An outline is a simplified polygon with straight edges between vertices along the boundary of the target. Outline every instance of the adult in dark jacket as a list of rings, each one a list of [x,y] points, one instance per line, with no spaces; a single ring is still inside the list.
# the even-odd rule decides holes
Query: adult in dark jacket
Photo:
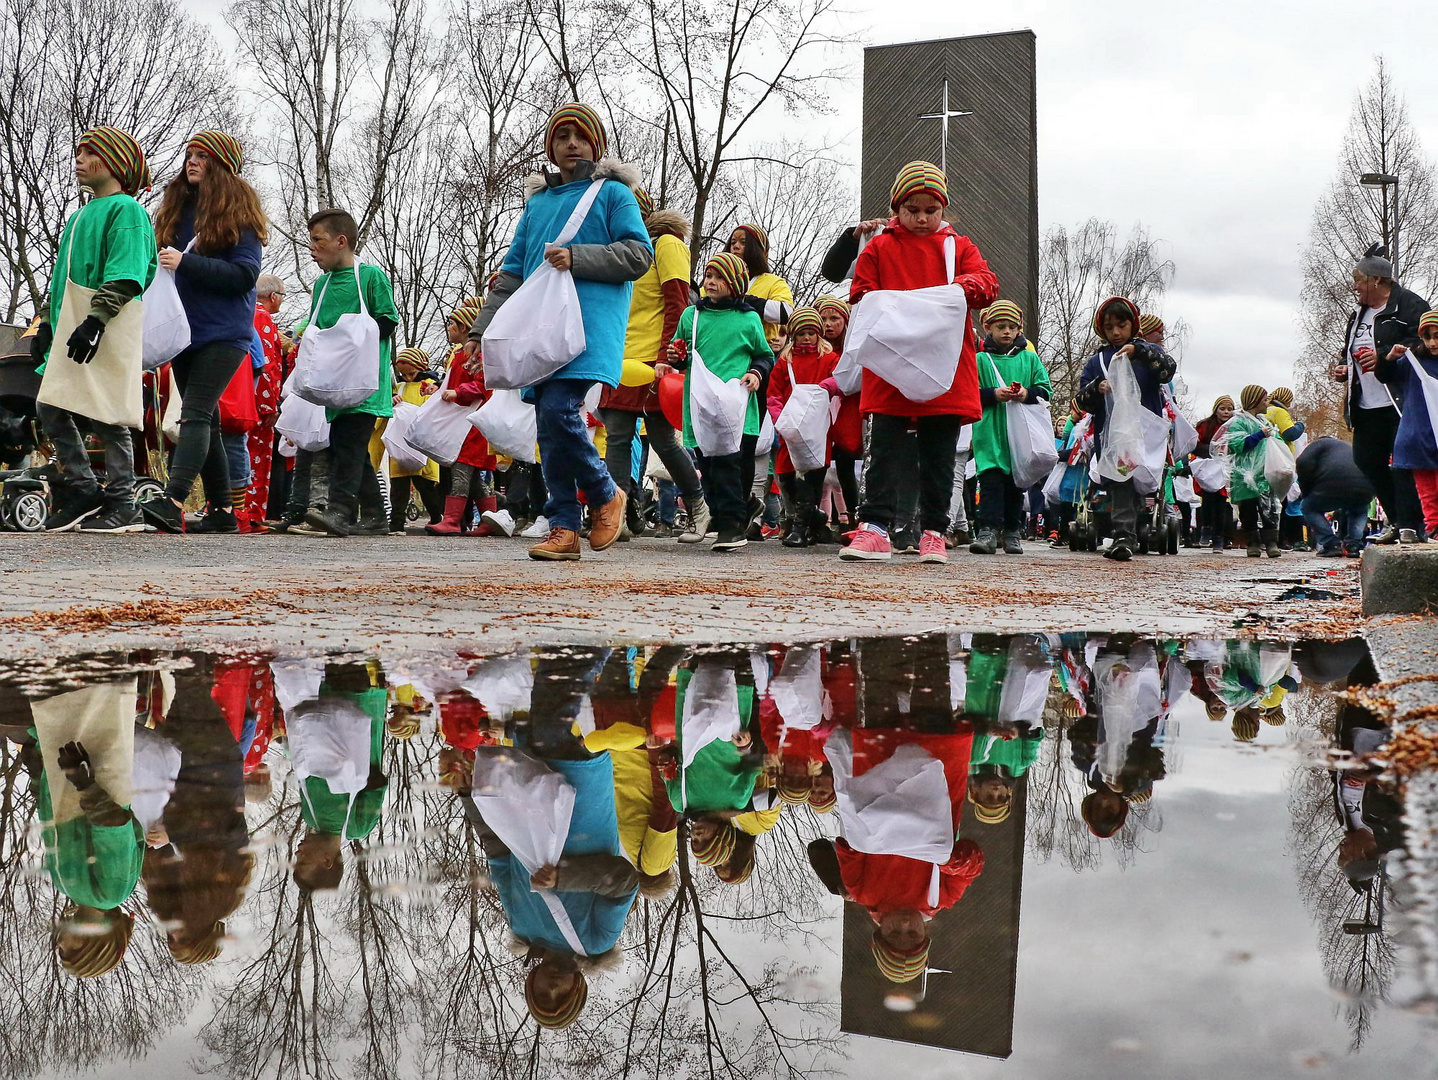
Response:
[[[1359,306],[1349,320],[1342,349],[1331,372],[1334,380],[1346,383],[1344,417],[1353,434],[1353,455],[1358,468],[1369,478],[1390,524],[1374,541],[1395,543],[1399,529],[1422,530],[1422,509],[1410,475],[1392,471],[1390,464],[1402,404],[1374,374],[1380,357],[1387,357],[1395,345],[1419,346],[1418,322],[1429,306],[1426,300],[1398,284],[1385,248],[1375,244],[1352,269],[1353,290]]]
[[[1310,444],[1299,456],[1296,463],[1297,480],[1303,496],[1302,504],[1305,522],[1312,533],[1318,555],[1322,557],[1359,556],[1364,546],[1369,507],[1375,495],[1374,487],[1355,461],[1354,448],[1334,437],[1321,437]],[[1335,514],[1339,528],[1337,532],[1327,517],[1328,512]]]
[[[221,131],[200,131],[187,144],[184,171],[168,183],[155,223],[160,265],[174,273],[176,285],[190,327],[191,345],[172,360],[172,369],[182,397],[179,439],[170,466],[165,498],[142,508],[148,523],[166,532],[184,532],[181,509],[198,475],[202,478],[209,509],[197,532],[238,532],[233,512],[229,470],[218,421],[218,401],[249,351],[253,340],[256,290],[268,225],[256,191],[238,175],[244,162],[240,142]]]
[[[851,279],[861,243],[866,237],[870,239],[889,224],[889,219],[871,219],[859,222],[856,226],[845,226],[827,251],[821,264],[821,273],[828,280],[836,283]]]

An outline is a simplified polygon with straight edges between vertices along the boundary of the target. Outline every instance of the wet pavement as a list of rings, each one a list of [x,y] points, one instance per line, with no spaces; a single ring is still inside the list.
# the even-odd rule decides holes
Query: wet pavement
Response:
[[[784,644],[542,647],[504,653],[110,652],[0,664],[0,905],[0,1075],[131,1077],[875,1077],[1419,1077],[1433,1074],[1438,874],[1430,826],[1438,790],[1425,773],[1385,773],[1389,728],[1360,702],[1384,692],[1363,642],[1074,633],[1001,635],[950,632]]]

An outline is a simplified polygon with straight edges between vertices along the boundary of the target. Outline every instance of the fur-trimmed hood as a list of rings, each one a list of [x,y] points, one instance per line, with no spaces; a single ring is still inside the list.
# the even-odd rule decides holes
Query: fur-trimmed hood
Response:
[[[612,179],[623,183],[632,190],[640,185],[641,177],[637,167],[614,158],[605,157],[596,163],[581,162],[575,173],[574,181],[597,178]],[[526,202],[534,195],[547,188],[561,186],[560,174],[556,171],[545,170],[531,174],[525,178],[523,185],[524,198]]]
[[[665,209],[655,210],[646,220],[646,225],[651,237],[656,239],[662,235],[671,235],[687,243],[691,227],[689,220],[681,212]]]

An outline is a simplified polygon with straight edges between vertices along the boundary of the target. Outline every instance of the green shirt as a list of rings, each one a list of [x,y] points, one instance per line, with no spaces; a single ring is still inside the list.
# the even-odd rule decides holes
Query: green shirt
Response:
[[[964,708],[966,714],[993,720],[998,717],[1002,689],[1006,676],[1008,661],[1007,645],[976,644],[971,651],[967,666],[966,694]]]
[[[52,808],[48,778],[41,774],[37,800],[45,847],[45,863],[55,887],[74,903],[103,910],[116,909],[133,894],[140,876],[145,848],[143,829],[132,813],[129,821],[120,826],[95,826],[83,815],[56,825]]]
[[[306,324],[322,330],[333,327],[341,315],[360,312],[355,273],[351,267],[329,272],[319,278],[312,287],[312,308]],[[391,362],[392,340],[382,337],[380,341],[378,389],[361,404],[342,410],[327,409],[327,418],[332,421],[337,415],[360,413],[381,417],[393,416]],[[397,324],[399,317],[390,280],[381,268],[368,263],[359,263],[360,277],[364,287],[365,310],[371,317],[388,319]]]
[[[1002,768],[1010,778],[1023,776],[1036,759],[1043,735],[1042,731],[1028,729],[1016,737],[1007,741],[994,735],[985,735],[976,740],[970,766],[970,774],[976,773],[981,767],[990,766]]]
[[[60,315],[67,278],[84,288],[97,289],[109,282],[127,280],[138,282],[143,292],[154,279],[157,268],[157,243],[150,219],[143,207],[131,195],[117,194],[91,199],[71,216],[62,231],[50,291],[50,319],[53,332]]]
[[[1050,377],[1043,363],[1032,349],[1025,349],[1009,355],[997,355],[982,351],[977,355],[978,387],[993,389],[1016,382],[1027,388],[1042,387],[1051,391]],[[1007,412],[1002,401],[985,406],[982,416],[973,426],[972,450],[977,472],[997,468],[1012,474],[1012,467],[1007,434]],[[996,378],[995,367],[999,370]]]
[[[744,810],[750,806],[760,767],[757,763],[746,765],[741,751],[729,740],[719,740],[703,746],[687,769],[681,766],[680,776],[665,783],[672,807],[676,812],[701,811]],[[676,721],[677,745],[682,758],[684,736],[682,719],[688,686],[693,673],[682,668],[676,675]],[[741,683],[738,687],[738,705],[742,730],[749,730],[753,710],[754,687]]]
[[[740,379],[749,371],[755,360],[773,357],[760,316],[751,310],[733,308],[705,309],[700,316],[701,337],[695,346],[693,328],[696,309],[691,306],[682,313],[675,337],[688,343],[691,353],[697,349],[706,367],[722,380]],[[762,420],[757,395],[751,393],[745,419],[744,432],[747,436],[760,434]],[[683,416],[684,422],[684,445],[689,449],[697,446],[690,419],[690,372],[686,372]]]

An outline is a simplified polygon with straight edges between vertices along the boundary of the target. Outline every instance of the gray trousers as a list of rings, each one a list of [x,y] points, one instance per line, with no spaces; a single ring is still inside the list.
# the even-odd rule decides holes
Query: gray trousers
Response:
[[[38,415],[45,433],[51,442],[63,477],[74,493],[88,495],[100,490],[100,484],[90,464],[74,413],[42,403],[37,405]],[[105,424],[82,417],[101,443],[105,456],[105,481],[103,491],[106,504],[109,508],[132,508],[134,504],[134,470],[131,431],[126,426]]]
[[[950,507],[950,531],[969,531],[969,525],[965,495],[967,465],[972,455],[971,449],[956,451],[955,465]]]
[[[650,450],[658,455],[688,505],[702,496],[701,483],[692,458],[679,442],[676,431],[661,414],[643,414]],[[634,493],[632,454],[637,422],[641,414],[615,409],[602,409],[601,414],[607,435],[605,463],[615,484],[630,494]]]

